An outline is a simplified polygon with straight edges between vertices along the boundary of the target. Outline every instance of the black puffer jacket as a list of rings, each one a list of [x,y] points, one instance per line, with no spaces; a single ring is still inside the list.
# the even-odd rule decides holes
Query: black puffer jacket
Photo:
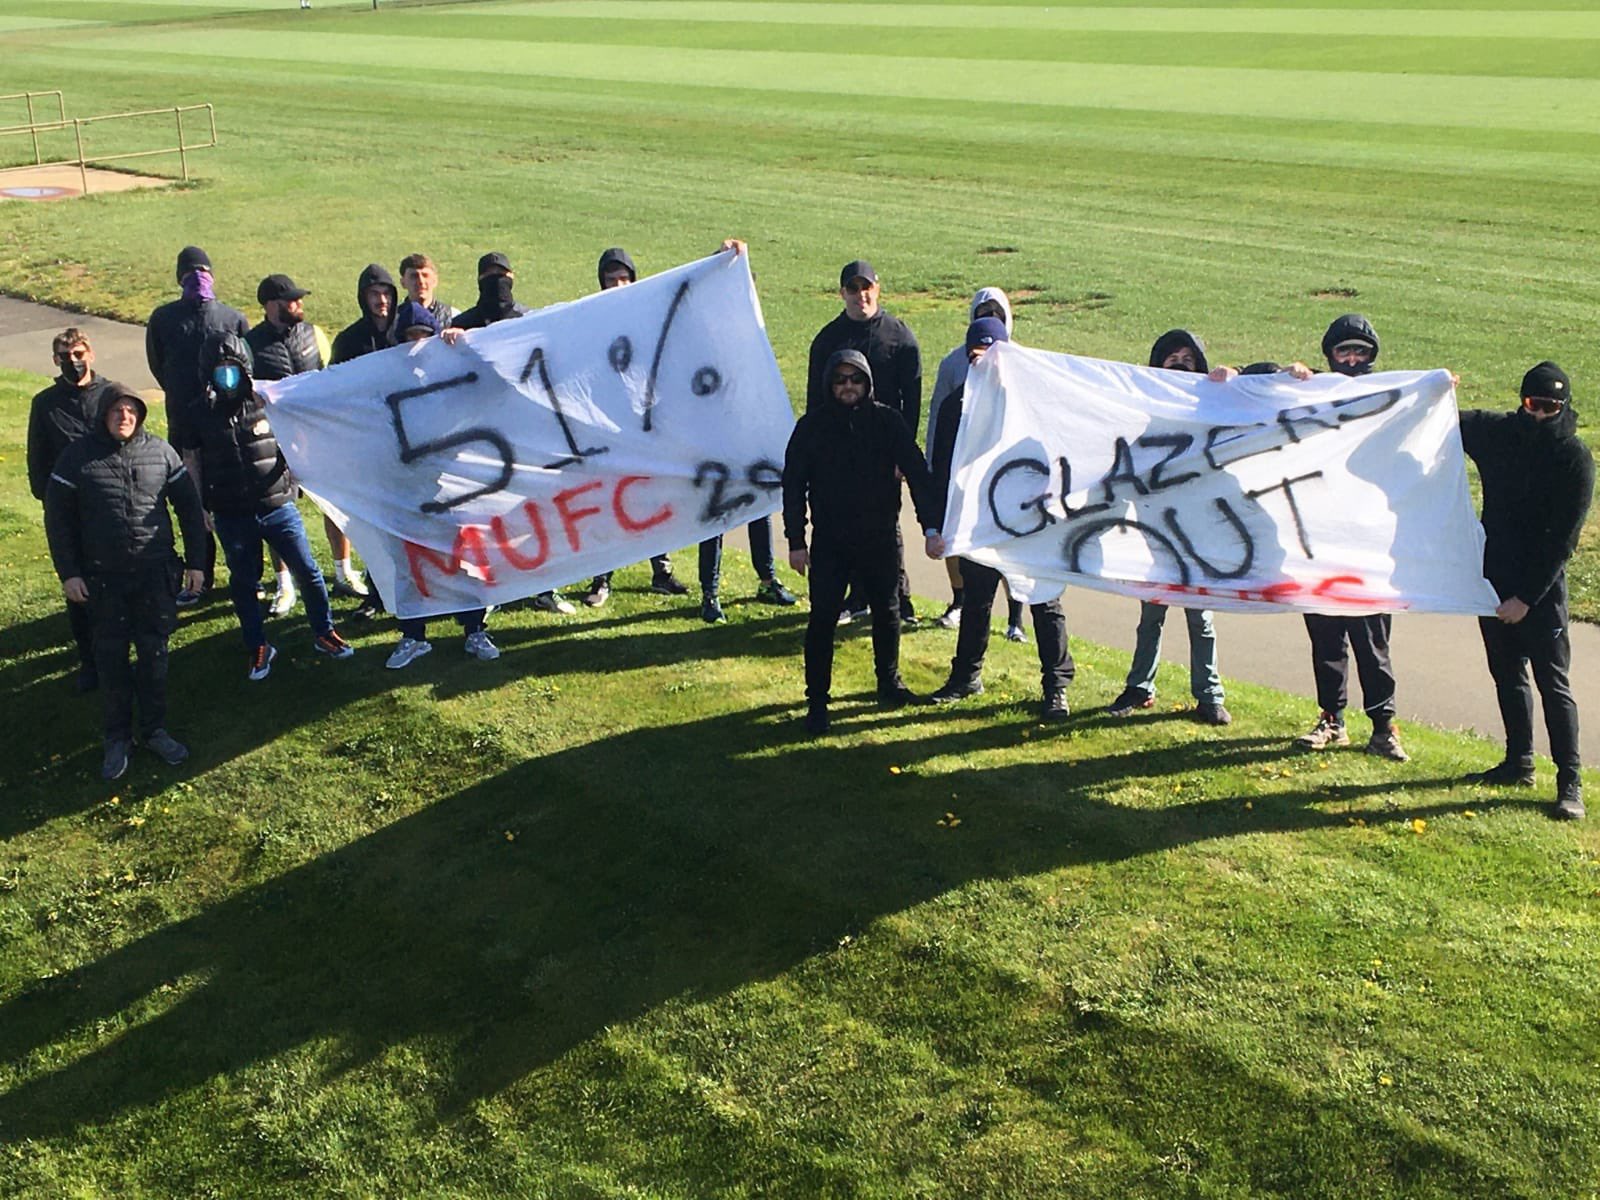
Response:
[[[59,377],[47,388],[35,395],[32,401],[27,434],[27,466],[30,489],[36,499],[43,500],[52,469],[62,453],[71,443],[94,430],[107,388],[123,389],[122,385],[95,375],[86,386],[79,386]]]
[[[261,381],[274,381],[320,369],[324,366],[314,326],[310,322],[302,321],[281,329],[267,321],[263,321],[248,331],[245,339],[251,352],[254,364],[253,377]]]
[[[909,484],[918,516],[925,529],[940,523],[927,464],[908,427],[897,412],[873,401],[871,368],[864,354],[846,349],[829,357],[823,378],[828,379],[837,365],[848,362],[868,375],[868,395],[854,408],[841,405],[829,395],[826,401],[800,418],[788,443],[783,474],[785,536],[791,549],[806,548],[807,505],[817,538],[847,544],[891,534],[898,524],[900,485],[895,473],[897,466]]]
[[[844,311],[821,329],[812,342],[809,356],[806,409],[809,413],[831,399],[827,385],[827,362],[835,352],[846,348],[860,352],[872,366],[877,402],[899,413],[915,439],[922,419],[922,369],[919,343],[905,323],[882,309],[867,321],[854,321]]]
[[[331,362],[337,364],[386,348],[392,344],[390,339],[393,317],[398,307],[398,290],[391,274],[381,264],[371,263],[364,268],[358,278],[357,299],[361,317],[338,334],[332,343]],[[365,294],[368,288],[375,285],[386,287],[390,294],[390,324],[381,330],[376,326],[366,305]]]
[[[232,363],[241,367],[241,386],[231,395],[208,383],[204,406],[194,421],[192,449],[198,450],[205,508],[214,513],[245,515],[275,509],[294,499],[294,483],[266,417],[265,404],[252,387],[250,351],[244,340],[230,334],[208,342],[202,358],[208,380],[217,364]]]
[[[1576,415],[1570,402],[1558,416],[1542,422],[1520,408],[1513,413],[1461,412],[1460,423],[1463,446],[1478,468],[1483,490],[1482,522],[1486,535],[1484,573],[1502,600],[1517,596],[1531,607],[1537,604],[1564,573],[1564,566],[1576,547],[1592,497],[1594,474],[1593,455],[1576,434]]]
[[[169,441],[181,445],[185,420],[203,400],[204,382],[199,365],[201,350],[209,336],[227,333],[245,336],[251,327],[243,313],[219,301],[192,301],[181,298],[155,308],[147,324],[146,339],[147,362],[150,372],[164,392]]]
[[[208,535],[199,497],[179,455],[168,443],[145,431],[146,406],[136,393],[118,385],[105,390],[94,431],[70,445],[53,468],[45,497],[45,526],[54,566],[59,579],[130,572],[168,563],[176,556],[168,502],[177,513],[184,538],[186,566],[201,569]],[[112,403],[125,395],[135,401],[141,418],[135,433],[127,442],[118,442],[105,428],[104,415]]]

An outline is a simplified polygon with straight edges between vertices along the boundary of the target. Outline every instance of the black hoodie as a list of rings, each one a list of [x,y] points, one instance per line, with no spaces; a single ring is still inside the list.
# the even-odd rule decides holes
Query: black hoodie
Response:
[[[1153,368],[1161,368],[1166,358],[1175,351],[1187,347],[1195,355],[1196,364],[1195,373],[1204,374],[1210,371],[1203,343],[1196,335],[1185,329],[1172,329],[1161,335],[1152,346],[1148,365]]]
[[[193,421],[192,445],[183,448],[198,450],[204,503],[207,511],[231,515],[251,515],[276,509],[294,500],[294,484],[266,416],[265,403],[253,389],[251,352],[245,340],[231,334],[208,338],[201,360],[208,381],[219,364],[231,363],[241,367],[241,383],[235,391],[227,394],[208,382],[204,404]]]
[[[53,468],[45,497],[45,527],[53,563],[60,580],[168,565],[176,555],[167,501],[178,512],[188,567],[201,569],[208,535],[200,499],[179,455],[169,444],[146,431],[147,405],[133,390],[114,384],[103,391],[93,430],[67,448]],[[105,416],[113,403],[124,397],[132,399],[139,413],[139,424],[130,440],[121,443],[106,429]]]
[[[819,331],[812,343],[809,357],[806,407],[809,412],[830,401],[826,364],[837,350],[850,349],[862,353],[871,365],[876,385],[876,401],[899,413],[914,438],[918,433],[922,417],[922,370],[919,344],[910,329],[903,322],[881,308],[871,319],[856,322],[843,311]]]
[[[1459,417],[1464,451],[1475,461],[1482,483],[1482,522],[1485,532],[1484,573],[1502,600],[1517,597],[1532,608],[1563,576],[1565,563],[1576,548],[1592,496],[1594,476],[1593,455],[1576,434],[1576,415],[1570,402],[1558,416],[1542,422],[1520,407],[1514,412],[1463,411]]]
[[[490,274],[480,277],[478,302],[455,317],[452,327],[463,329],[477,329],[505,320],[525,315],[529,310],[515,301],[512,295],[513,281],[509,275]]]
[[[865,356],[856,350],[839,350],[829,357],[822,377],[830,380],[835,366],[848,361],[868,376],[868,394],[853,408],[840,404],[831,396],[799,419],[787,447],[783,477],[785,535],[790,549],[806,548],[807,506],[817,538],[838,543],[856,543],[892,536],[898,523],[900,484],[895,473],[897,466],[909,485],[917,514],[925,529],[938,526],[940,519],[925,459],[900,414],[873,399],[872,370]]]
[[[390,328],[397,310],[399,292],[391,274],[381,264],[373,263],[365,267],[358,278],[357,299],[361,315],[359,319],[340,332],[332,342],[331,364],[341,363],[388,347],[392,344],[389,338]],[[386,287],[390,294],[390,326],[380,330],[374,322],[365,302],[365,291],[375,285]]]
[[[619,247],[615,247],[605,250],[598,261],[597,274],[600,287],[604,289],[607,274],[618,265],[626,267],[633,281],[637,281],[637,270],[634,262],[626,250]]]

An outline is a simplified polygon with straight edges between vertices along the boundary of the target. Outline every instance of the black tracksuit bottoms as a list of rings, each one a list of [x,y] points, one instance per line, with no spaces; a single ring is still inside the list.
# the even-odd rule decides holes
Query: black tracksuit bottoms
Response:
[[[1508,624],[1495,617],[1480,617],[1480,628],[1506,734],[1506,761],[1531,767],[1533,756],[1533,701],[1527,673],[1529,665],[1540,695],[1553,758],[1558,767],[1558,787],[1578,781],[1580,765],[1578,710],[1569,683],[1571,652],[1567,607],[1567,590],[1564,574],[1519,624]]]
[[[138,705],[140,734],[144,737],[165,726],[169,636],[177,627],[177,569],[176,565],[145,567],[134,572],[86,576],[89,593],[88,609],[93,628],[94,659],[102,692],[104,737],[108,740],[132,740],[134,703]],[[136,653],[136,669],[129,661],[130,644]]]
[[[1387,724],[1395,714],[1395,679],[1389,651],[1392,614],[1378,614],[1360,617],[1346,617],[1307,613],[1303,618],[1311,641],[1317,700],[1322,711],[1337,715],[1342,713],[1347,704],[1347,684],[1350,653],[1354,656],[1362,693],[1364,710],[1376,725]]]
[[[900,621],[898,593],[897,529],[887,528],[846,541],[817,536],[810,550],[810,615],[805,642],[806,693],[809,707],[824,708],[830,699],[835,633],[847,588],[854,579],[863,590],[872,615],[872,637],[877,686],[882,691],[901,686],[898,664]]]
[[[989,639],[992,608],[1002,576],[996,569],[961,558],[960,563],[963,594],[956,652],[951,662],[950,683],[966,688],[979,682]],[[1041,688],[1045,697],[1064,692],[1075,676],[1075,664],[1069,649],[1064,612],[1058,600],[1030,605],[1041,670]]]

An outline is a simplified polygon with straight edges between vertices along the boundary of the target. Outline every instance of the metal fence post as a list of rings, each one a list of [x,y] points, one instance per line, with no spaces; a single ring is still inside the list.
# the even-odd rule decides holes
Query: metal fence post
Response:
[[[78,164],[80,168],[81,194],[86,196],[89,192],[86,167],[83,148],[82,127],[82,119],[73,119],[78,157]]]
[[[177,128],[178,151],[180,156],[180,160],[182,177],[185,182],[189,181],[186,158],[186,149],[184,142],[181,108],[175,106],[173,110],[175,117]]]
[[[26,96],[26,105],[35,158],[35,166],[40,165],[42,161],[39,145],[33,101],[33,95],[30,91]]]

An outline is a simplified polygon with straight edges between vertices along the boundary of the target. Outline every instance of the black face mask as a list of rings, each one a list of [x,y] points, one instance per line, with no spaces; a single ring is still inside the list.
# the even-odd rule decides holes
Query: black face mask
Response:
[[[514,281],[509,275],[494,275],[485,277],[479,280],[479,300],[483,305],[505,311],[513,305],[512,297]]]
[[[75,385],[82,383],[89,373],[90,368],[87,362],[74,359],[69,356],[63,356],[57,360],[61,368],[62,377],[68,382]]]

